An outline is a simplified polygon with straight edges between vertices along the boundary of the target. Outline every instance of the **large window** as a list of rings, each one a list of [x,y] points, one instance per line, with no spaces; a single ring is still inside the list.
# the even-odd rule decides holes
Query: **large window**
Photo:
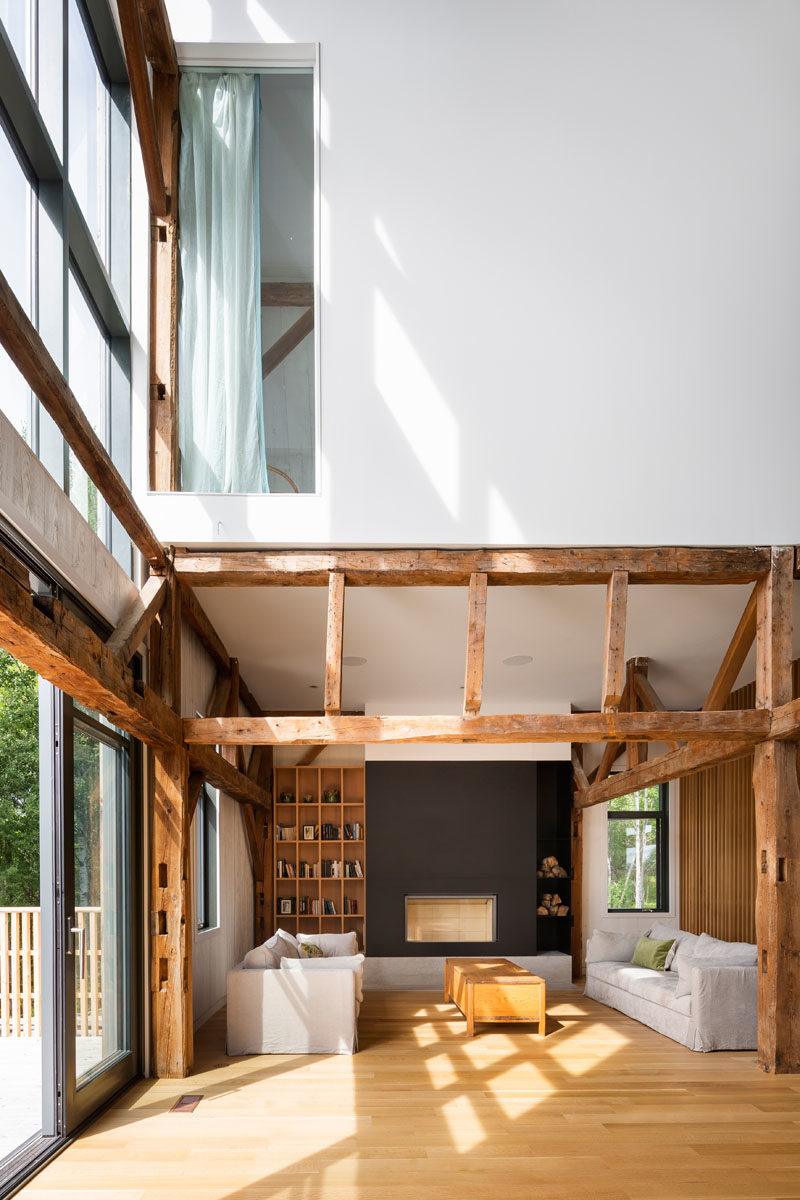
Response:
[[[219,926],[218,883],[219,836],[218,813],[218,801],[210,788],[203,786],[199,796],[195,819],[196,857],[195,863],[197,927],[199,931],[205,931]]]
[[[643,789],[609,802],[608,809],[608,911],[633,912],[667,911],[668,903],[668,784]]]
[[[124,57],[110,7],[101,0],[0,0],[0,265],[2,271],[124,479],[130,484],[130,99]],[[109,513],[53,423],[10,360],[0,350],[0,409],[21,434],[125,569],[133,568],[130,540]]]

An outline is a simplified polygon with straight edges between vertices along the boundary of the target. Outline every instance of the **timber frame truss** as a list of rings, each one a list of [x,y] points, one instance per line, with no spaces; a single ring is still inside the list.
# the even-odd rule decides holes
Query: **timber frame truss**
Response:
[[[800,796],[797,773],[800,703],[792,694],[792,591],[797,569],[795,547],[337,551],[307,552],[165,550],[149,525],[5,278],[0,274],[0,340],[142,555],[150,570],[141,592],[105,641],[56,597],[34,594],[26,567],[0,544],[0,645],[49,681],[151,747],[151,977],[154,1074],[184,1076],[192,1064],[190,822],[204,781],[240,802],[254,878],[257,936],[271,901],[266,873],[271,797],[271,758],[274,746],[307,746],[304,763],[328,745],[380,742],[570,742],[574,776],[573,859],[579,881],[582,812],[592,805],[756,751],[754,777],[758,855],[759,1063],[767,1071],[800,1071]],[[121,28],[151,207],[150,482],[155,491],[177,487],[177,258],[178,64],[163,0],[118,0]],[[346,589],[355,586],[434,586],[463,587],[467,604],[464,707],[458,715],[384,717],[342,713],[342,639]],[[592,713],[481,715],[487,587],[588,584],[605,588],[608,607],[601,664],[598,654],[600,709]],[[193,592],[196,586],[325,586],[328,592],[324,709],[316,714],[263,713]],[[647,659],[625,660],[627,605],[630,586],[752,584],[752,593],[700,711],[667,712],[648,679]],[[218,670],[203,719],[181,717],[181,641],[183,624],[195,631]],[[756,704],[751,711],[727,711],[725,704],[754,640],[756,647]],[[149,642],[149,681],[142,683],[129,664],[147,638]],[[581,750],[589,742],[606,743],[601,763],[588,775]],[[308,292],[290,302],[310,309],[293,330],[298,339],[314,324]],[[648,759],[650,742],[667,743],[667,753]],[[627,768],[612,776],[611,767],[624,752]]]

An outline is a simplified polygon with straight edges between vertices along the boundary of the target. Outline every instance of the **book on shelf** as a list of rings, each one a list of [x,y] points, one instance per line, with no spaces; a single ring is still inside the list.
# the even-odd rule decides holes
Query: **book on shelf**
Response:
[[[323,823],[321,826],[321,840],[328,841],[336,841],[341,840],[341,829],[340,827],[330,823]]]
[[[345,896],[343,899],[343,911],[344,915],[358,915],[358,906],[356,900]]]
[[[276,841],[297,841],[297,826],[283,825],[278,824],[275,828]]]
[[[335,901],[327,899],[323,901],[324,905],[324,915],[337,915],[336,912]]]
[[[345,840],[353,840],[358,841],[363,840],[363,825],[357,821],[353,823],[346,823],[344,826],[344,834]]]
[[[276,876],[279,878],[295,878],[296,873],[294,864],[284,860],[277,860],[276,865]]]
[[[363,872],[360,860],[353,861],[345,861],[343,865],[343,873],[345,878],[363,878]]]

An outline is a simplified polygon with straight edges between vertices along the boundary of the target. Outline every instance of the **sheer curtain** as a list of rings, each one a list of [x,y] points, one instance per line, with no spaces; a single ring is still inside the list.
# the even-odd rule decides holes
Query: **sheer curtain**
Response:
[[[179,428],[183,490],[195,492],[268,492],[261,372],[260,253],[260,211],[258,191],[259,79],[251,74],[183,73],[180,84],[181,145],[179,184],[181,303],[179,326]]]

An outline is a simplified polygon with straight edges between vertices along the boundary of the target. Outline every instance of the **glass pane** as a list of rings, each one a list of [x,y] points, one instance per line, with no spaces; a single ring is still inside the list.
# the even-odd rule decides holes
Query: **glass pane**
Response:
[[[80,1086],[105,1063],[130,1047],[126,1006],[129,946],[127,913],[129,880],[127,868],[128,822],[127,772],[123,770],[125,750],[105,743],[91,733],[76,727],[74,737],[74,852],[76,929],[74,948],[75,956],[76,1078]]]
[[[4,130],[0,127],[0,245],[0,267],[14,293],[29,316],[32,310],[32,235],[33,191],[18,161]],[[22,376],[4,351],[0,348],[0,407],[20,434],[31,444],[31,393]]]
[[[657,843],[658,821],[646,818],[638,818],[633,820],[613,819],[608,821],[608,909],[655,910],[658,901],[657,880]]]
[[[314,147],[313,72],[305,71],[289,73],[268,73],[261,76],[260,192],[261,198],[261,279],[264,284],[285,285],[266,289],[262,309],[262,349],[265,354],[307,311],[313,297],[314,265]],[[263,390],[269,490],[273,493],[311,492],[315,491],[315,456],[316,430],[315,345],[313,331],[307,333],[264,379]]]
[[[31,0],[0,0],[0,19],[13,49],[32,91],[34,90],[34,79],[32,45],[32,29],[33,17]]]
[[[97,66],[94,54],[76,0],[69,0],[69,43],[68,66],[69,73],[68,126],[69,181],[102,257],[106,262],[107,242],[107,184],[109,96]]]
[[[42,1128],[42,1076],[40,940],[39,727],[38,679],[34,672],[0,649],[0,957],[0,1162]]]
[[[105,444],[105,404],[108,381],[108,344],[92,312],[74,275],[70,271],[69,286],[69,380],[71,388],[95,431]],[[69,463],[69,496],[93,529],[103,538],[102,518],[104,509],[99,500],[97,489],[70,450]]]
[[[494,897],[460,896],[408,896],[406,903],[406,940],[410,942],[492,942],[494,938]]]
[[[610,801],[608,805],[609,811],[629,812],[634,811],[661,811],[661,790],[658,786],[648,787]]]

